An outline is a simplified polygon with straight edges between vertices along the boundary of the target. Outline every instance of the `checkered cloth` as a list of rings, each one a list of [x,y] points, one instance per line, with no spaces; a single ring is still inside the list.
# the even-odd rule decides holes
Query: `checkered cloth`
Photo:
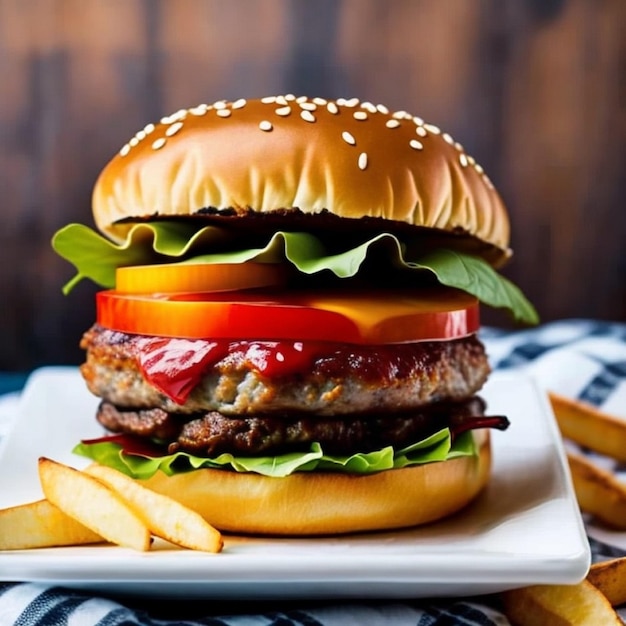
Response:
[[[325,626],[376,624],[396,626],[506,625],[510,623],[500,611],[495,597],[408,601],[319,602],[247,604],[236,603],[155,601],[108,599],[87,593],[30,583],[0,583],[0,625],[85,626]],[[512,333],[485,328],[483,335],[493,367],[499,369],[517,369],[533,377],[547,390],[583,399],[626,419],[626,325],[573,320],[547,324],[539,328]],[[626,554],[626,533],[604,533],[587,521],[587,528],[594,562]],[[0,403],[0,437],[11,416],[14,400],[10,398]],[[620,474],[624,468],[615,465],[615,470]],[[626,621],[626,607],[620,614]]]

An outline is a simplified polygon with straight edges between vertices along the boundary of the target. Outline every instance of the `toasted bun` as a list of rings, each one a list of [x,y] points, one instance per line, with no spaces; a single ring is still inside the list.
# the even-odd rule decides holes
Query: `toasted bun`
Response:
[[[173,498],[195,510],[221,531],[237,533],[292,536],[341,534],[356,532],[411,527],[438,520],[458,511],[475,498],[488,481],[491,459],[489,431],[478,431],[479,453],[477,457],[460,457],[452,460],[381,472],[364,476],[332,473],[298,473],[282,478],[275,478],[210,469],[202,469],[169,477],[159,472],[143,483],[150,488]]]
[[[391,113],[384,106],[361,103],[356,99],[331,101],[280,96],[258,100],[214,103],[180,111],[138,132],[104,168],[93,191],[93,210],[97,227],[115,239],[121,239],[133,221],[169,216],[218,215],[333,215],[345,219],[385,220],[387,228],[396,225],[433,229],[467,242],[496,266],[510,255],[507,210],[480,166],[446,133],[403,111]]]

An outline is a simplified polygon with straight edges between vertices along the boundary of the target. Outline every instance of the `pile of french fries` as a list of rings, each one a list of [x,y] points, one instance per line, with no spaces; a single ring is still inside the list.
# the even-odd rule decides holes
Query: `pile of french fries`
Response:
[[[47,458],[40,458],[38,468],[44,499],[38,501],[0,510],[0,551],[107,542],[141,551],[150,550],[153,537],[158,537],[180,547],[214,553],[222,551],[223,543],[221,533],[194,511],[169,498],[151,491],[117,470],[95,464],[81,471]]]
[[[605,413],[590,405],[552,393],[550,399],[559,428],[563,437],[591,451],[622,463],[626,463],[626,421]],[[620,530],[626,530],[626,484],[619,481],[613,473],[584,457],[568,451],[568,459],[574,487],[580,508],[609,527]]]
[[[504,610],[511,622],[519,626],[566,625],[587,626],[624,624],[613,608],[626,604],[626,557],[593,564],[586,579],[577,585],[536,585],[503,593]],[[550,392],[549,398],[562,436],[580,447],[619,462],[626,462],[626,422],[599,410],[591,405]],[[626,530],[626,485],[602,465],[589,457],[568,450],[567,455],[575,493],[581,510],[608,527],[619,530]]]

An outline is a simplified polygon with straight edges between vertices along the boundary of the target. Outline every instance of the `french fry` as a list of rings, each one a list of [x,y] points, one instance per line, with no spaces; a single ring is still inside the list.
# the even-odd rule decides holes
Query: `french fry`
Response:
[[[93,464],[87,468],[86,472],[101,481],[122,497],[131,508],[142,518],[153,534],[179,546],[209,552],[221,552],[223,545],[221,533],[212,526],[199,514],[171,499],[148,489],[122,473],[109,467]]]
[[[95,543],[104,541],[102,537],[72,518],[68,516],[46,499],[0,510],[0,550],[17,550],[35,548]]]
[[[590,582],[604,594],[613,606],[618,606],[626,603],[626,557],[621,557],[593,564],[586,579]]]
[[[623,626],[623,623],[605,596],[588,581],[585,580],[576,585],[537,585],[509,591],[503,594],[505,614],[515,626]]]
[[[612,473],[597,466],[582,456],[572,453],[567,453],[568,460],[575,492],[578,503],[582,510],[591,514],[606,524],[617,529],[626,529],[626,485],[622,484]]]
[[[97,479],[85,473],[46,458],[39,458],[39,477],[45,497],[65,513],[110,542],[145,552],[150,548],[151,538],[149,529],[140,517],[126,504],[122,498]]]
[[[626,420],[622,420],[601,411],[592,405],[556,394],[550,392],[549,397],[560,430],[563,436],[583,446],[617,460],[626,462]]]

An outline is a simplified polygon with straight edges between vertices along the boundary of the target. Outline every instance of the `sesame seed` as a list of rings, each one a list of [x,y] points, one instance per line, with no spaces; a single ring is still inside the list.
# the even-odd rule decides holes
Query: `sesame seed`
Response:
[[[163,147],[166,143],[166,139],[162,137],[153,142],[152,144],[152,148],[153,150],[157,150]]]
[[[327,106],[326,107],[328,111],[329,112],[334,115],[338,114],[339,111],[336,103],[334,102],[328,102]]]
[[[454,143],[454,147],[460,152],[463,152],[464,150],[463,146],[458,141]]]
[[[300,102],[299,105],[301,109],[309,111],[314,111],[317,109],[317,105],[315,103],[309,102]]]
[[[383,114],[389,115],[389,110],[386,106],[382,104],[377,104],[376,107],[377,111]]]
[[[392,128],[397,128],[400,126],[400,122],[396,119],[389,119],[385,124],[387,128],[394,129]]]
[[[354,107],[358,105],[359,103],[359,99],[355,97],[345,101],[345,106],[350,107]]]
[[[231,116],[232,112],[230,109],[218,109],[216,112],[217,116],[224,118],[227,118]]]
[[[440,134],[441,131],[439,127],[435,125],[431,124],[425,124],[424,126],[427,130],[428,131],[435,135]]]
[[[285,100],[290,101],[295,101],[296,99],[295,95],[294,95],[290,93],[284,96]]]
[[[209,108],[205,105],[200,105],[193,108],[190,108],[189,111],[192,115],[197,116],[202,116],[206,114]]]
[[[300,112],[300,117],[304,120],[311,123],[315,122],[316,120],[315,116],[309,111],[304,111]]]
[[[407,114],[407,112],[402,110],[398,111],[397,111],[392,114],[392,117],[396,119],[405,119]]]
[[[416,132],[419,136],[424,137],[426,137],[428,133],[424,126],[419,126],[416,128]]]
[[[274,101],[278,104],[283,105],[288,105],[288,103],[287,99],[283,96],[277,96]]]
[[[284,106],[275,110],[275,113],[280,116],[286,116],[290,115],[292,109],[288,106]]]
[[[475,159],[471,155],[467,155],[468,161],[470,165],[474,166],[476,163]]]
[[[342,137],[345,142],[351,145],[356,145],[356,141],[353,135],[347,131],[343,131],[342,133]]]
[[[160,119],[160,123],[163,124],[168,124],[172,123],[173,120],[169,117],[171,116],[165,116]]]
[[[347,101],[345,98],[339,98],[336,100],[336,104],[339,106],[345,106]]]
[[[173,124],[166,129],[165,134],[166,136],[170,137],[174,135],[183,127],[183,123],[182,122],[178,122]]]
[[[268,96],[261,99],[261,102],[267,104],[276,102],[276,96]]]
[[[308,98],[305,96],[300,96],[296,98],[296,102],[299,104],[306,103]]]
[[[459,160],[462,167],[467,167],[468,165],[468,160],[465,154],[461,153],[459,156]]]
[[[363,121],[368,119],[368,116],[367,112],[363,111],[357,111],[353,113],[354,120],[355,119],[359,121]]]
[[[367,168],[368,162],[368,157],[367,153],[364,152],[359,154],[358,161],[358,165],[359,169],[364,170]]]
[[[171,122],[175,122],[178,121],[183,120],[186,118],[187,114],[187,110],[185,109],[179,109],[178,111],[171,115],[170,114],[170,118]]]
[[[474,166],[477,173],[482,174],[484,173],[483,167],[480,165],[476,163]]]
[[[454,141],[452,137],[447,133],[443,133],[442,137],[447,144],[453,145],[454,143]]]
[[[146,134],[146,135],[151,133],[155,130],[155,126],[153,123],[149,123],[143,129]]]
[[[128,143],[124,145],[119,152],[120,156],[124,157],[125,156],[130,152],[131,148],[131,147]]]
[[[362,104],[361,102],[361,107],[365,109],[371,113],[376,113],[377,111],[376,106],[370,102],[363,102]]]
[[[324,98],[318,97],[313,98],[313,100],[314,103],[320,106],[322,106],[326,105],[328,101]]]
[[[422,118],[415,116],[412,117],[412,118],[415,124],[419,126],[421,126],[424,124],[424,120]]]
[[[139,140],[137,137],[133,137],[128,142],[131,147],[134,147],[138,145],[139,144]]]
[[[144,130],[141,130],[137,132],[135,136],[136,136],[138,140],[142,140],[145,138],[146,134]]]
[[[413,139],[409,142],[410,147],[417,150],[421,150],[423,149],[423,145],[420,141]]]
[[[226,107],[227,106],[226,101],[222,100],[218,101],[216,101],[213,105],[214,108],[220,110],[224,110]]]
[[[241,98],[237,100],[232,104],[232,109],[239,109],[245,106],[247,102],[245,98]]]
[[[264,131],[268,132],[273,130],[273,125],[268,120],[264,120],[259,123],[259,128]]]
[[[490,179],[485,175],[483,175],[483,179],[485,183],[489,189],[494,189],[494,186]]]

